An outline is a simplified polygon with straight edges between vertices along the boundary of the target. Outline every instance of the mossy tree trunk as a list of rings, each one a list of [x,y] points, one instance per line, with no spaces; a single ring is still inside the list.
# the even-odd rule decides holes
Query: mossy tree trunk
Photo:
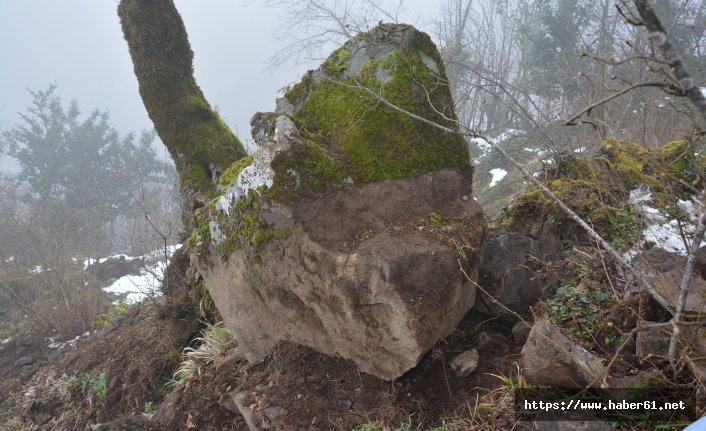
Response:
[[[182,196],[184,200],[183,219],[188,232],[193,228],[193,211],[213,197],[216,190],[215,180],[230,164],[246,155],[242,144],[208,103],[193,77],[193,54],[183,22],[172,0],[122,0],[117,8],[123,32],[128,44],[139,86],[140,95],[157,132],[173,158],[180,176]]]

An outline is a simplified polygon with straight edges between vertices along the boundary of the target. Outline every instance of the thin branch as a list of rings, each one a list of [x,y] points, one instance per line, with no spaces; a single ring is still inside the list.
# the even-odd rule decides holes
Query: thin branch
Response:
[[[577,125],[576,120],[585,113],[590,113],[590,111],[596,108],[637,88],[646,87],[658,87],[662,88],[669,85],[663,82],[650,81],[652,82],[645,82],[634,84],[600,100],[586,107],[566,121],[565,121],[564,125]]]
[[[353,85],[334,80],[329,77],[323,76],[327,81],[354,90],[366,92],[385,105],[414,119],[449,133],[458,133],[464,136],[481,139],[498,151],[520,171],[525,179],[536,186],[566,214],[588,233],[587,234],[604,248],[623,267],[630,272],[633,276],[653,297],[665,310],[674,316],[674,311],[671,305],[631,265],[626,262],[612,246],[572,210],[545,185],[539,181],[497,143],[492,141],[475,131],[462,127],[463,131],[447,127],[408,111],[390,102],[370,89],[359,84]]]
[[[694,236],[688,256],[685,270],[680,287],[680,293],[676,309],[676,313],[673,320],[675,325],[670,340],[668,355],[670,364],[674,369],[677,346],[680,332],[678,324],[682,320],[691,280],[695,265],[696,257],[706,232],[706,211],[701,216],[698,228]]]

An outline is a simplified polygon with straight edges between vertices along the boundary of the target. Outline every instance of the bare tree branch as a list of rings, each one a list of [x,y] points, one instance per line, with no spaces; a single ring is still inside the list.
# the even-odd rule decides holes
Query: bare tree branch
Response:
[[[695,83],[694,79],[690,74],[681,58],[680,54],[670,41],[662,24],[652,7],[647,0],[634,0],[633,2],[641,18],[643,24],[648,30],[648,37],[661,52],[663,57],[670,65],[670,70],[672,75],[677,82],[685,97],[693,104],[701,115],[702,119],[706,120],[706,99]]]

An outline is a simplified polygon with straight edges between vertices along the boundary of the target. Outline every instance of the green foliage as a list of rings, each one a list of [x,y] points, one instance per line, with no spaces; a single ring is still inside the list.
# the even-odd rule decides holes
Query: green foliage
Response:
[[[235,162],[223,172],[218,181],[221,186],[227,187],[235,181],[242,171],[244,169],[251,164],[253,160],[251,156],[247,156]]]
[[[72,375],[68,376],[64,375],[60,380],[60,384],[64,384],[73,389],[73,393],[81,394],[81,396],[90,397],[95,397],[101,402],[105,401],[107,393],[107,372],[102,371],[95,375],[84,375],[76,376]]]
[[[546,319],[562,328],[569,335],[576,340],[583,342],[586,347],[590,347],[597,324],[597,320],[601,306],[608,298],[598,284],[586,280],[575,286],[565,286],[558,288],[555,295],[547,301],[548,308],[545,315]],[[579,267],[579,275],[588,275],[587,270]]]
[[[447,224],[448,220],[441,214],[437,212],[432,212],[429,216],[429,218],[432,223],[433,224],[437,226],[443,226]]]
[[[107,329],[113,327],[121,318],[125,316],[127,312],[131,305],[127,303],[123,300],[119,300],[118,304],[108,309],[106,312],[99,315],[93,320],[93,325],[101,329]]]
[[[324,66],[327,70],[332,76],[338,76],[347,66],[352,54],[348,49],[342,47],[333,52],[329,58],[325,61]]]
[[[0,147],[5,147],[9,155],[17,159],[20,169],[15,179],[22,187],[23,193],[18,197],[37,217],[37,225],[50,227],[60,225],[62,232],[69,232],[72,240],[77,243],[86,238],[99,238],[106,223],[112,222],[121,217],[130,218],[143,211],[138,199],[146,185],[172,186],[176,181],[176,173],[173,165],[158,158],[153,148],[155,133],[145,131],[138,137],[132,134],[121,137],[109,123],[108,113],[96,110],[83,117],[77,102],[73,99],[65,108],[55,89],[53,85],[44,90],[30,91],[33,99],[25,114],[21,114],[21,121],[3,132],[0,141]],[[176,193],[170,196],[172,206],[178,207]],[[70,252],[88,254],[95,250],[78,249]],[[65,244],[73,244],[64,238]]]
[[[522,84],[531,89],[532,93],[547,96],[561,96],[571,99],[578,94],[576,75],[581,66],[577,60],[584,28],[591,21],[587,18],[592,5],[586,0],[540,0],[531,3],[519,17],[517,24],[520,36],[521,64],[524,80]]]
[[[154,403],[150,401],[145,403],[144,408],[143,410],[145,414],[151,415],[155,413],[157,408],[156,407]]]
[[[602,236],[616,246],[629,247],[638,239],[640,228],[635,210],[627,202],[631,190],[642,184],[649,186],[658,205],[665,206],[677,197],[684,196],[689,193],[680,181],[693,182],[701,168],[689,147],[679,140],[654,149],[647,149],[635,143],[620,143],[613,139],[607,139],[601,146],[601,155],[592,157],[578,156],[564,156],[557,159],[554,164],[547,166],[544,173],[545,183],[552,192],[587,222]],[[553,228],[563,228],[572,223],[564,212],[539,189],[532,186],[516,197],[501,219],[501,226],[521,232],[530,224],[546,221]]]

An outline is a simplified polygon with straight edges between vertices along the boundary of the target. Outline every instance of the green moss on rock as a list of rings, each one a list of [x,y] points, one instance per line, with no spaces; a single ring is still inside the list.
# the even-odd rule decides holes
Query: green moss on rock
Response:
[[[247,156],[231,164],[222,174],[219,179],[218,184],[224,187],[227,187],[233,183],[244,169],[251,164],[253,160],[252,156]]]
[[[226,261],[234,250],[246,248],[250,251],[257,253],[267,241],[286,237],[291,233],[289,229],[279,229],[273,228],[261,222],[259,218],[262,203],[267,193],[266,187],[261,187],[256,190],[250,190],[247,195],[242,197],[227,214],[221,211],[215,211],[212,215],[226,239],[217,245],[222,259]]]
[[[331,78],[314,79],[311,72],[285,95],[288,100],[301,106],[291,117],[309,141],[303,150],[288,157],[303,159],[278,163],[277,174],[280,179],[287,177],[285,169],[293,169],[304,178],[315,182],[314,190],[324,183],[350,178],[354,182],[363,183],[411,176],[447,167],[470,167],[467,148],[462,137],[454,133],[446,133],[381,104],[377,99],[362,90],[347,88],[332,81],[338,81],[350,85],[362,84],[401,108],[449,127],[453,127],[451,119],[455,119],[450,91],[443,75],[429,69],[423,58],[441,59],[429,37],[406,26],[397,26],[390,31],[407,32],[411,35],[401,47],[390,52],[382,59],[371,58],[363,62],[359,73],[354,76],[350,74],[353,46],[359,42],[379,37],[375,30],[362,35],[333,53],[320,70]],[[378,72],[384,68],[385,82],[378,81]],[[280,180],[274,188],[288,184]],[[426,93],[435,106],[429,106]],[[444,111],[445,118],[436,111]]]

